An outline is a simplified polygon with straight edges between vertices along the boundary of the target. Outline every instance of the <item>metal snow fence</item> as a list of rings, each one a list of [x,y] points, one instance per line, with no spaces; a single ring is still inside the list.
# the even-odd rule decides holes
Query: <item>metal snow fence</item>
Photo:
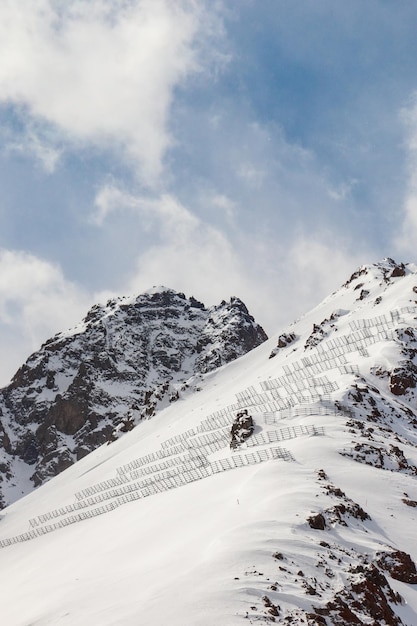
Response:
[[[359,369],[358,365],[357,365],[351,364],[353,365],[343,365],[339,366],[339,372],[342,374],[350,374],[359,375]]]
[[[245,441],[244,445],[247,447],[253,447],[259,445],[266,445],[270,443],[292,439],[301,436],[324,435],[324,428],[311,425],[299,425],[301,426],[287,427],[282,429],[270,431],[266,431],[252,436]]]
[[[71,524],[79,522],[114,510],[123,504],[173,488],[205,478],[215,473],[273,459],[294,460],[290,452],[282,448],[276,447],[245,454],[237,455],[211,462],[207,467],[185,467],[185,471],[176,475],[161,473],[160,478],[156,475],[150,480],[121,485],[114,489],[109,490],[89,499],[89,504],[95,503],[95,499],[112,498],[112,501],[100,506],[71,515],[67,515],[55,523],[42,526],[16,536],[0,540],[0,547],[4,548],[15,543],[29,540]],[[64,514],[68,512],[68,507],[63,507],[55,510]],[[53,512],[38,517],[47,520]]]
[[[282,420],[295,417],[305,417],[317,415],[328,416],[338,414],[338,410],[333,407],[328,407],[321,405],[309,405],[311,406],[297,407],[274,413],[270,413],[264,414],[264,419],[265,423],[270,425],[278,423]]]
[[[214,415],[210,416],[201,422],[197,428],[197,432],[207,432],[212,430],[216,430],[230,425],[232,418],[232,414],[229,410],[222,415]]]

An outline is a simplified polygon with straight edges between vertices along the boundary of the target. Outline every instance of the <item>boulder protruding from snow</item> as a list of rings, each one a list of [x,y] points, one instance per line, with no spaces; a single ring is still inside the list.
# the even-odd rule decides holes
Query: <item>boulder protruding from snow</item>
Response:
[[[285,348],[291,344],[297,339],[296,335],[292,332],[290,333],[284,333],[280,335],[279,335],[278,339],[277,346],[270,354],[269,358],[273,358],[277,354],[279,350]]]
[[[417,573],[416,566],[410,555],[402,551],[384,552],[379,555],[377,561],[379,566],[390,574],[391,577],[402,582],[409,584],[417,584]]]
[[[417,368],[412,361],[408,361],[401,364],[392,371],[390,378],[390,389],[393,394],[398,396],[405,395],[409,389],[414,389],[417,384]]]
[[[247,409],[245,409],[239,412],[238,412],[232,426],[231,431],[231,442],[230,446],[232,450],[236,448],[253,434],[254,430],[254,424],[252,416],[249,415]]]

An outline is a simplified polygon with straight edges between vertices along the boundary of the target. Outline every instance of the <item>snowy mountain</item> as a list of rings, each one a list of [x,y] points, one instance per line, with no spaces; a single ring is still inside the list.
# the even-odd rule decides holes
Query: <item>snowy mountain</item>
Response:
[[[0,526],[0,584],[4,592],[2,619],[9,626],[47,625],[96,626],[231,626],[272,623],[311,626],[415,626],[417,622],[417,404],[417,267],[388,260],[360,268],[338,291],[275,337],[223,367],[202,376],[198,392],[192,390],[109,445],[103,445],[36,490],[2,511]]]
[[[18,370],[9,386],[0,391],[1,479],[0,503],[9,503],[69,466],[102,444],[113,440],[191,389],[198,386],[201,375],[227,363],[257,346],[268,338],[265,333],[249,314],[244,304],[237,297],[209,309],[193,298],[159,286],[137,297],[112,299],[106,305],[93,307],[82,322],[72,330],[59,334],[48,341]]]

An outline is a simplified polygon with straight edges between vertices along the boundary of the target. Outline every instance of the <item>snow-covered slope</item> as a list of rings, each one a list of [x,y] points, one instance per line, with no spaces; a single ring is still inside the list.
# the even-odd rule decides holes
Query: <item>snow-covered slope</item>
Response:
[[[115,442],[103,446],[4,511],[0,524],[0,585],[3,590],[2,619],[8,626],[48,625],[153,626],[228,626],[269,623],[317,626],[370,624],[415,626],[417,622],[417,574],[414,563],[417,558],[417,408],[415,404],[417,337],[417,267],[398,265],[389,259],[379,264],[362,268],[338,291],[282,333],[241,358],[202,378],[200,390],[180,399]],[[230,432],[237,415],[246,410],[253,419],[255,432],[236,447],[230,448]]]
[[[9,386],[0,391],[0,467],[1,471],[0,504],[9,503],[41,484],[96,448],[134,427],[139,421],[175,400],[185,391],[198,385],[200,376],[236,358],[264,341],[268,337],[237,297],[209,309],[193,298],[163,287],[156,287],[138,297],[112,299],[104,306],[94,306],[82,322],[72,330],[59,334],[48,341],[18,370]]]

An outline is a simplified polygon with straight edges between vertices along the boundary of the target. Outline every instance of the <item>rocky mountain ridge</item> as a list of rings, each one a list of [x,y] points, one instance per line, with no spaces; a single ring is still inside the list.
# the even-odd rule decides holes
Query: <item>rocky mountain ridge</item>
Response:
[[[267,339],[265,332],[254,320],[241,300],[234,297],[228,302],[208,308],[193,298],[164,287],[158,287],[136,297],[117,298],[93,307],[82,322],[70,331],[60,333],[43,344],[16,373],[9,386],[0,391],[0,420],[1,468],[0,503],[10,502],[7,490],[25,479],[24,492],[41,484],[102,444],[113,440],[191,389],[198,387],[199,377],[237,358]]]

